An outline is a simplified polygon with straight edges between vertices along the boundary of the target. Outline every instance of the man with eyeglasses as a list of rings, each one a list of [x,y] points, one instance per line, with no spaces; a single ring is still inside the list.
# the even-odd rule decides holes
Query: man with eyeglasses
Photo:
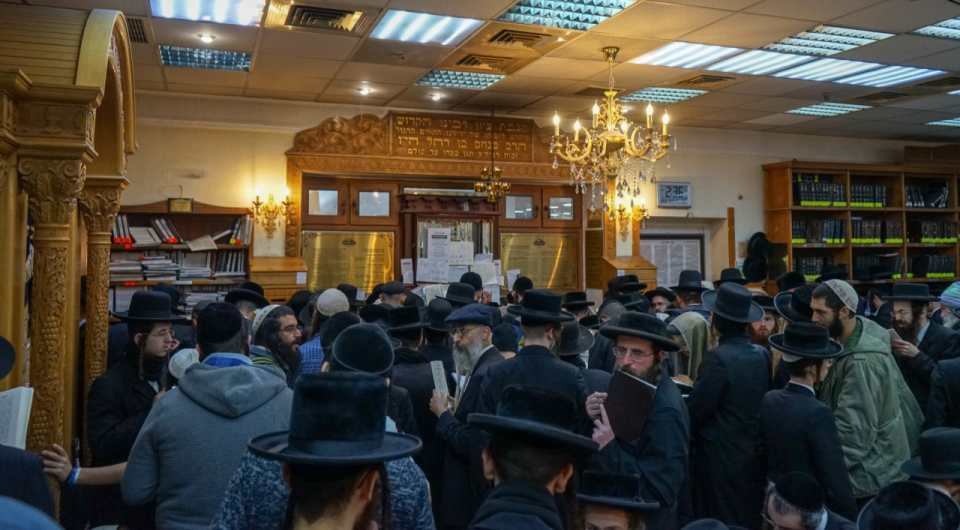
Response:
[[[299,345],[302,329],[293,310],[289,307],[276,305],[269,305],[256,311],[253,323],[253,344],[250,348],[252,363],[256,365],[268,365],[278,367],[285,375],[289,388],[293,388],[296,377],[300,372],[303,361]]]
[[[455,401],[451,408],[449,395],[438,395],[435,390],[430,405],[431,410],[438,418],[435,433],[444,443],[442,485],[438,523],[438,528],[464,528],[468,526],[483,499],[488,487],[483,471],[482,452],[484,448],[484,440],[480,433],[467,423],[467,417],[477,411],[481,385],[490,367],[504,360],[492,342],[492,317],[488,310],[479,304],[469,304],[455,311],[445,318],[453,344],[453,355],[458,378]]]

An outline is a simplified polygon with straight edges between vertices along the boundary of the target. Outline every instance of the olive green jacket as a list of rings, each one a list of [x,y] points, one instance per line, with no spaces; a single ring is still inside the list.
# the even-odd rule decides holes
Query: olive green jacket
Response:
[[[890,483],[906,478],[899,466],[917,451],[917,443],[923,418],[921,410],[903,378],[891,353],[889,333],[868,319],[857,317],[858,324],[840,356],[835,361],[821,387],[820,399],[834,411],[836,424],[855,497],[871,496]]]

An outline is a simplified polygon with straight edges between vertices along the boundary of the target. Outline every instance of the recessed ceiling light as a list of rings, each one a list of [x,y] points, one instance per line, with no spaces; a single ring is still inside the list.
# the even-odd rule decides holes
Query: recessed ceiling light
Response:
[[[684,68],[697,68],[717,61],[732,54],[743,51],[743,49],[681,42],[675,42],[630,61],[631,63]]]
[[[368,87],[363,87],[357,90],[362,94],[360,95],[367,95],[373,92],[373,89],[372,89]]]
[[[955,118],[951,119],[932,122],[926,123],[926,125],[956,127],[960,127],[960,118]]]
[[[955,39],[960,39],[960,18],[952,18],[933,25],[924,27],[913,31],[913,33],[928,36]]]
[[[501,21],[530,25],[551,27],[582,31],[586,31],[603,22],[621,11],[634,4],[634,0],[521,0],[497,19]]]
[[[829,102],[800,108],[785,112],[788,114],[793,114],[814,116],[825,117],[836,116],[870,108],[870,106],[835,103]]]
[[[882,67],[883,65],[876,63],[834,59],[821,59],[773,75],[779,77],[816,81],[828,81],[842,77]]]
[[[249,72],[252,55],[247,53],[179,47],[160,45],[159,49],[162,62],[166,66],[211,69],[232,71]]]
[[[264,10],[265,0],[150,0],[151,9],[154,17],[201,21],[212,21],[218,23],[251,26],[259,24]]]
[[[425,75],[413,85],[418,86],[422,86],[465,89],[474,90],[482,90],[502,79],[507,76],[498,74],[491,74],[472,72],[465,72],[450,70],[432,70]]]
[[[946,73],[946,71],[898,66],[890,66],[878,70],[874,70],[842,79],[836,80],[837,83],[852,84],[876,87],[887,87],[906,83]]]
[[[891,37],[893,34],[880,32],[821,25],[815,28],[764,46],[764,49],[783,52],[823,56],[827,56],[852,49]]]
[[[708,91],[699,90],[656,87],[649,87],[637,92],[621,97],[621,101],[635,101],[665,103],[665,104],[674,103],[695,97],[706,93]]]
[[[705,69],[711,70],[752,75],[764,75],[814,59],[810,56],[778,53],[758,50],[753,50],[724,60]]]
[[[438,101],[443,97],[442,94],[436,93],[432,94],[431,93],[430,98],[434,101]]]
[[[206,33],[202,33],[197,35],[200,40],[205,43],[212,43],[215,38],[216,40],[216,36],[211,34]]]
[[[418,13],[396,10],[389,10],[372,33],[372,37],[377,39],[448,45],[457,45],[467,38],[470,34],[483,23],[479,20],[441,16],[424,13]]]

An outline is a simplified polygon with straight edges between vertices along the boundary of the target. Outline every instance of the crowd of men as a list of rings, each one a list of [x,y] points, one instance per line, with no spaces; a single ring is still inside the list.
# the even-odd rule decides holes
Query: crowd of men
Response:
[[[355,285],[295,294],[285,306],[269,304],[260,286],[247,281],[218,302],[202,302],[185,319],[178,289],[165,285],[136,293],[110,332],[108,369],[91,387],[86,414],[89,454],[54,446],[39,456],[0,445],[0,528],[53,528],[54,503],[43,472],[62,482],[60,518],[67,528],[194,529],[578,529],[597,530],[766,528],[771,529],[957,530],[960,523],[960,281],[936,297],[921,283],[895,283],[889,293],[873,288],[862,299],[840,271],[831,271],[812,284],[794,271],[779,277],[776,297],[750,292],[738,269],[728,269],[714,282],[704,282],[698,271],[682,271],[676,285],[649,289],[632,274],[612,278],[599,306],[583,292],[555,294],[520,276],[505,300],[490,300],[478,275],[468,273],[429,303],[394,280],[378,286],[362,301]],[[0,378],[12,355],[10,343],[0,342]]]

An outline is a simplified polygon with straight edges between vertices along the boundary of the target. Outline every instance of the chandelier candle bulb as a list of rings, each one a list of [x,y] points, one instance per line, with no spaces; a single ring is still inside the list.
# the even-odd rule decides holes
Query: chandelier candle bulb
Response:
[[[560,129],[559,125],[560,123],[560,119],[557,113],[556,112],[553,118],[553,123],[555,126],[555,130],[556,136],[560,136]]]
[[[574,137],[574,142],[578,142],[579,133],[581,126],[579,122],[578,118],[574,125],[575,136]]]
[[[667,128],[669,121],[669,116],[667,112],[665,110],[663,117],[662,124],[663,122],[663,135],[666,136],[667,134]]]
[[[598,125],[600,109],[598,105],[596,100],[595,99],[595,103],[592,108],[593,120],[593,126],[595,129]]]
[[[647,109],[646,107],[647,123],[647,127],[648,129],[652,127],[652,117],[654,109],[653,110],[652,104],[648,104]]]

